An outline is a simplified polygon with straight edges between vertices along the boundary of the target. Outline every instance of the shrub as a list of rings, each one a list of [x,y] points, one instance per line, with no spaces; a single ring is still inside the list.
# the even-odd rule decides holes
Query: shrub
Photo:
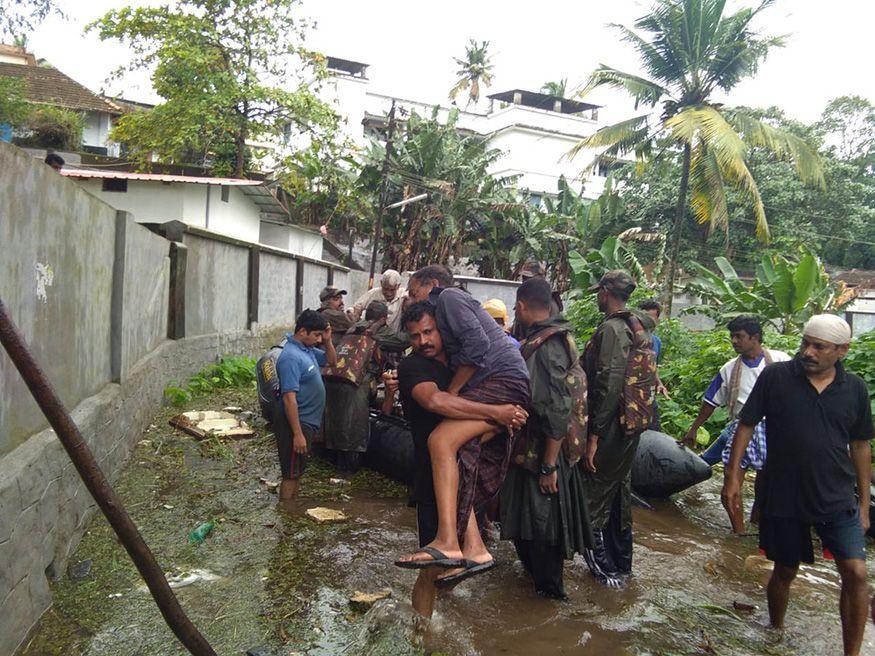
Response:
[[[217,388],[240,387],[255,387],[255,360],[247,357],[230,357],[224,359],[218,364],[208,366],[189,380],[186,386],[180,386],[174,381],[164,389],[164,396],[171,404],[181,406],[191,401],[194,397],[207,395]]]
[[[848,370],[862,377],[868,385],[870,400],[872,404],[873,412],[875,412],[875,331],[870,331],[854,339],[844,363]]]
[[[84,117],[82,113],[67,109],[48,105],[35,105],[22,125],[22,136],[15,138],[16,143],[23,145],[50,148],[60,150],[78,150],[82,142],[82,136],[84,128]]]

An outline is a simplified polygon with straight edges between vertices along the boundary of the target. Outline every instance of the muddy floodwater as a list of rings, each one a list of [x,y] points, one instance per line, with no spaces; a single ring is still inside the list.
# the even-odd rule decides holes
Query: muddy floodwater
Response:
[[[301,499],[289,505],[280,505],[272,488],[279,475],[272,435],[262,428],[256,438],[237,442],[198,441],[167,426],[170,409],[156,417],[116,484],[122,498],[174,585],[187,612],[220,655],[253,653],[265,656],[368,654],[588,654],[593,656],[634,654],[817,655],[841,654],[837,575],[831,562],[803,568],[794,588],[784,637],[768,630],[764,588],[769,566],[758,557],[755,536],[731,536],[718,499],[721,475],[649,510],[635,508],[635,575],[626,588],[617,592],[597,586],[580,559],[566,565],[567,603],[537,598],[507,543],[490,545],[501,567],[439,596],[436,616],[426,628],[414,621],[408,598],[416,573],[393,567],[393,557],[416,546],[414,511],[406,506],[406,489],[366,470],[347,481],[338,481],[330,466],[317,460],[303,481]],[[21,656],[118,656],[183,654],[102,516],[96,517],[70,563],[82,565],[73,579],[68,572],[52,584],[55,603],[17,654]],[[219,409],[231,403],[254,411],[250,392],[230,391],[193,402],[188,409]],[[354,610],[347,599],[356,591],[371,593],[387,590],[391,595],[367,610]],[[317,506],[341,510],[348,518],[340,523],[318,524],[304,513]],[[215,528],[202,544],[189,545],[188,533],[203,521],[214,521]],[[875,627],[868,626],[863,653],[875,655]],[[753,611],[736,609],[733,602],[757,606]]]

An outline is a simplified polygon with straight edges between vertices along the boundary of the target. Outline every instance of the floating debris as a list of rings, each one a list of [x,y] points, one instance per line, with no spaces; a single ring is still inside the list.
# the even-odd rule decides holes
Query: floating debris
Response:
[[[345,521],[347,518],[345,514],[340,511],[322,507],[317,507],[306,510],[306,515],[320,523]]]
[[[276,494],[279,486],[279,482],[269,480],[263,477],[259,478],[259,482],[266,487],[267,491]]]
[[[771,571],[775,564],[764,556],[759,554],[755,554],[746,557],[744,564],[744,569],[748,571]]]
[[[191,411],[172,417],[169,421],[170,425],[194,436],[199,439],[203,439],[210,435],[215,435],[219,437],[229,437],[237,439],[251,437],[256,434],[246,423],[229,412],[207,411]]]
[[[195,569],[187,573],[182,573],[168,577],[167,578],[168,583],[171,588],[176,589],[186,587],[199,581],[212,582],[220,579],[221,577],[207,570],[199,569]]]
[[[368,593],[357,591],[349,598],[349,605],[355,610],[361,612],[365,612],[371,608],[376,602],[391,597],[391,589],[384,589],[375,593]]]
[[[205,522],[201,524],[189,534],[189,544],[197,544],[202,543],[214,528],[214,522]]]

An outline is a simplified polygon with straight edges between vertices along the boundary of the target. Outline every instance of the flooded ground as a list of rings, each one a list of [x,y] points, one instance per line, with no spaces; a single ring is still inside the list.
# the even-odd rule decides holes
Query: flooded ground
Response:
[[[278,480],[273,436],[261,429],[257,438],[234,443],[200,442],[167,426],[167,419],[179,409],[162,411],[137,447],[116,485],[129,511],[177,588],[183,606],[219,654],[293,655],[514,654],[588,654],[593,656],[634,654],[819,655],[841,654],[837,576],[831,563],[802,569],[788,613],[788,633],[782,638],[767,629],[764,588],[769,573],[758,558],[755,537],[731,537],[719,503],[719,477],[650,510],[635,509],[635,576],[623,591],[599,588],[580,560],[566,566],[567,603],[537,598],[507,543],[492,546],[501,567],[440,596],[436,616],[425,632],[416,629],[408,598],[416,574],[393,567],[392,557],[415,546],[415,522],[403,488],[371,472],[361,472],[348,482],[332,482],[333,469],[318,460],[304,479],[301,499],[284,507],[261,479]],[[18,656],[118,656],[183,654],[104,519],[97,516],[71,562],[92,560],[91,572],[78,581],[66,575],[52,585],[55,602]],[[192,403],[188,409],[220,409],[229,403],[255,410],[250,392],[224,392]],[[365,613],[352,611],[347,599],[354,591],[375,592],[386,589],[392,594]],[[349,520],[338,524],[317,524],[303,513],[316,505],[343,510]],[[188,532],[207,519],[217,526],[202,545],[188,545]],[[875,627],[868,627],[864,654],[875,654]],[[734,601],[758,606],[752,613],[733,609]]]

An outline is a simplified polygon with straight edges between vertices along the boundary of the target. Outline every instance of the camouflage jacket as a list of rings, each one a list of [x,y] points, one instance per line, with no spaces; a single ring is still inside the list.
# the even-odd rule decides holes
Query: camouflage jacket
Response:
[[[375,340],[382,351],[400,353],[408,348],[409,343],[404,333],[398,334],[393,331],[390,326],[384,324],[374,331],[372,331],[372,336]],[[364,319],[359,321],[349,329],[348,334],[358,334],[363,333],[372,323]]]
[[[621,399],[624,389],[627,364],[632,344],[632,331],[624,318],[614,317],[605,320],[601,323],[585,349],[583,359],[583,366],[588,378],[589,392],[590,433],[603,437],[619,427],[619,416],[621,409]],[[652,318],[645,313],[631,310],[646,330],[652,331],[655,326]]]
[[[572,409],[572,398],[566,380],[567,375],[572,362],[562,336],[553,336],[543,343],[526,362],[528,368],[532,395],[528,433],[535,440],[564,438],[568,428],[569,416]],[[525,337],[530,339],[542,329],[552,326],[560,326],[571,330],[570,323],[560,314],[541,322],[537,322],[528,328]]]

